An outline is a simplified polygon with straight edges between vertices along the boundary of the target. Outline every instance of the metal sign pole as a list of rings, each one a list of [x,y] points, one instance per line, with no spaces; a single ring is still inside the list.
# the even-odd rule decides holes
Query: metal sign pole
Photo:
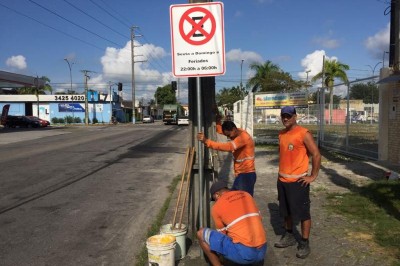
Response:
[[[199,182],[199,227],[202,228],[203,226],[203,189],[204,171],[203,150],[203,146],[201,141],[198,141],[198,154],[197,152],[198,160]],[[196,77],[196,83],[197,105],[197,122],[198,132],[202,132],[203,131],[203,127],[202,123],[203,119],[202,114],[202,107],[201,86],[200,77]]]

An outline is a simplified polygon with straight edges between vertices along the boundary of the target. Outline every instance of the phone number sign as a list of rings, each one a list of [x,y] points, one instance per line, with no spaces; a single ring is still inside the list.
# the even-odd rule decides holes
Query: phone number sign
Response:
[[[223,3],[219,2],[208,2],[206,3],[171,5],[170,10],[171,41],[172,53],[172,73],[176,77],[218,76],[224,74],[226,69],[225,58],[224,28],[223,11]]]

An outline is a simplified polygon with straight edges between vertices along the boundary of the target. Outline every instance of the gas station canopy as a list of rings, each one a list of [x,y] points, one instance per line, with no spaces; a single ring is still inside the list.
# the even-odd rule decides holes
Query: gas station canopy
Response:
[[[9,72],[1,71],[0,72],[0,88],[10,88],[31,87],[43,87],[45,84],[45,80],[41,79],[41,78],[23,75]]]

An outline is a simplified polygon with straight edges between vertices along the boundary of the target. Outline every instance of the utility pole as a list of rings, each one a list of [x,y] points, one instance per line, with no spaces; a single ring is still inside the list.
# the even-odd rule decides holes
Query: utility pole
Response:
[[[112,100],[115,100],[113,99],[112,98],[112,86],[117,84],[115,83],[111,83],[113,82],[109,81],[109,96],[110,112],[110,123],[109,121],[110,125],[113,121],[112,122],[113,113],[113,109]]]
[[[39,109],[40,109],[39,106],[39,80],[38,76],[34,79],[35,87],[35,92],[37,99],[37,117],[39,117],[39,112],[40,114]]]
[[[131,29],[131,65],[132,71],[131,69],[132,77],[131,85],[132,89],[132,123],[135,124],[136,115],[135,106],[135,75],[134,64],[140,62],[144,62],[147,60],[141,61],[136,61],[134,60],[135,56],[134,51],[134,47],[139,47],[134,45],[134,41],[135,37],[140,37],[143,35],[135,35],[135,34],[134,30],[139,27],[135,26],[132,26]],[[143,56],[141,55],[135,55],[138,56]]]
[[[85,95],[85,125],[87,125],[89,124],[88,119],[88,85],[87,83],[89,78],[91,77],[87,74],[92,72],[93,71],[86,70],[82,70],[80,71],[84,73],[84,77]]]

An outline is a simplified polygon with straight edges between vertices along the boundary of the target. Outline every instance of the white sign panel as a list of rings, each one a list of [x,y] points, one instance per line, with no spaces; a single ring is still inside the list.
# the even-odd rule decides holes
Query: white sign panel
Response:
[[[205,3],[172,5],[170,7],[171,42],[172,52],[172,65],[173,75],[178,77],[216,76],[224,74],[226,69],[225,60],[224,26],[223,13],[223,3],[219,2],[209,2]]]

